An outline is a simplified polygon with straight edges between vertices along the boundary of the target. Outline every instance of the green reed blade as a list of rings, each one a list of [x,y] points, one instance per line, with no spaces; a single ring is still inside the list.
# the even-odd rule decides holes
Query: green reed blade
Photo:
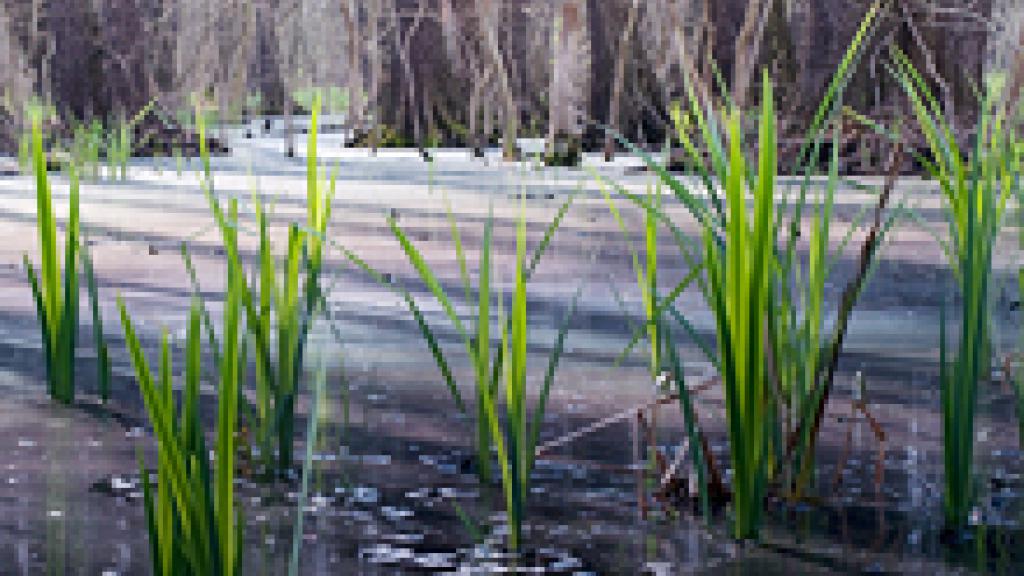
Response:
[[[550,244],[556,231],[560,228],[563,221],[576,197],[576,192],[572,192],[569,196],[562,204],[553,219],[547,227],[541,241],[533,253],[525,273],[527,281],[533,274],[536,268]]]
[[[694,343],[716,370],[721,370],[721,365],[717,354],[713,349],[698,332],[692,324],[679,310],[674,307],[668,307],[667,310],[672,317],[684,330]]]
[[[219,372],[220,358],[220,348],[211,316],[208,311],[195,267],[194,268],[186,242],[181,242],[180,251],[192,289],[193,295],[197,302],[208,338],[208,347],[213,357],[215,367]]]
[[[582,286],[576,292],[571,302],[570,307],[560,327],[552,347],[542,387],[537,400],[533,418],[530,424],[529,443],[525,448],[525,452],[528,456],[528,464],[523,477],[529,479],[535,462],[536,450],[539,444],[540,428],[543,423],[548,401],[556,372],[565,348],[565,342],[570,329],[570,323],[576,312],[579,300],[582,294]]]
[[[62,342],[61,357],[62,375],[60,379],[62,389],[58,399],[70,404],[74,399],[75,370],[74,365],[78,326],[79,302],[78,260],[80,217],[79,206],[79,182],[76,170],[72,164],[69,173],[70,180],[69,199],[69,218],[65,232],[64,293],[62,301],[64,314],[60,329]]]
[[[404,292],[402,296],[414,317],[421,335],[424,339],[437,365],[459,411],[465,413],[466,406],[459,392],[450,368],[436,337],[428,325],[424,316],[409,292]]]
[[[174,523],[171,488],[166,482],[159,482],[157,486],[156,505],[156,527],[158,535],[163,574],[172,574],[172,550],[174,546],[173,523]],[[163,330],[161,337],[160,346],[159,387],[158,391],[164,406],[170,409],[173,420],[173,401],[171,381],[171,367],[167,331]],[[166,471],[168,455],[162,447],[158,446],[158,477],[165,479],[168,475]]]
[[[103,332],[102,316],[100,312],[98,291],[92,259],[88,250],[88,241],[82,241],[82,260],[83,270],[85,274],[89,298],[92,321],[94,346],[97,354],[97,376],[98,388],[101,400],[105,403],[109,400],[110,390],[111,370],[108,349]]]
[[[706,462],[703,452],[703,444],[700,437],[701,433],[696,420],[696,414],[691,396],[685,382],[685,374],[670,330],[665,330],[665,347],[670,368],[673,374],[680,401],[680,406],[684,419],[694,469],[697,474],[697,482],[702,514],[708,523],[711,518]]]
[[[978,384],[989,378],[991,359],[991,322],[989,306],[993,247],[997,239],[1012,182],[1018,178],[1010,161],[1011,154],[1001,113],[995,111],[990,97],[983,99],[974,147],[965,158],[951,127],[926,83],[905,54],[893,48],[891,72],[911,102],[913,111],[935,161],[932,172],[943,193],[948,216],[950,242],[948,254],[961,297],[960,340],[956,354],[950,363],[946,358],[945,344],[940,352],[945,476],[944,507],[947,527],[964,528],[975,495],[972,480],[974,429]]]
[[[392,232],[400,244],[408,259],[415,269],[426,286],[438,301],[446,314],[462,338],[467,339],[467,333],[440,283],[419,252],[398,225],[394,219],[389,217],[388,224]]]
[[[289,576],[298,576],[300,546],[303,534],[304,511],[308,497],[310,476],[312,465],[314,447],[316,443],[317,433],[317,415],[319,411],[319,404],[325,384],[326,376],[326,370],[322,362],[321,363],[311,399],[311,406],[307,421],[306,447],[301,480],[301,487],[296,506],[296,522],[294,526],[291,545],[291,554],[289,566]]]
[[[875,0],[868,9],[835,72],[822,100],[808,129],[807,134],[818,134],[823,127],[836,99],[840,96],[852,75],[857,62],[863,53],[863,49],[869,40],[872,29],[888,4],[888,0]],[[811,150],[814,140],[809,138],[802,146],[798,157],[801,165],[810,166],[813,161],[814,155]]]
[[[152,572],[154,576],[168,574],[164,570],[160,533],[157,528],[154,506],[153,488],[144,461],[141,448],[137,448],[137,460],[143,491],[143,504],[149,537],[151,560],[152,558]]]
[[[217,470],[215,475],[216,491],[215,502],[218,538],[223,549],[221,574],[229,576],[233,573],[236,555],[239,551],[235,549],[234,474],[235,436],[237,415],[239,355],[240,294],[244,281],[237,269],[233,274],[229,269],[227,291],[224,315],[223,348],[219,389],[216,456]]]
[[[699,276],[703,271],[703,266],[699,266],[690,269],[686,276],[663,298],[657,301],[657,305],[647,315],[648,317],[644,324],[633,330],[631,338],[624,349],[617,357],[615,363],[617,365],[621,364],[643,337],[645,333],[649,331],[649,326],[666,313],[673,313],[674,309],[674,303],[693,282],[699,280]],[[684,320],[685,324],[690,324]]]
[[[46,317],[49,322],[48,330],[51,338],[51,350],[57,350],[59,333],[58,326],[61,315],[60,294],[58,290],[59,277],[57,249],[56,228],[42,136],[41,119],[38,113],[32,116],[31,141],[32,163],[36,181],[37,225],[40,242],[40,278],[41,292],[46,313]]]
[[[53,386],[54,380],[53,375],[55,368],[53,364],[54,358],[53,341],[50,335],[50,324],[47,314],[45,299],[36,273],[27,254],[23,255],[23,261],[32,291],[40,326],[44,356],[47,378],[47,393],[52,396],[54,392]]]
[[[479,257],[476,332],[471,352],[475,352],[476,390],[478,411],[477,418],[477,459],[478,473],[482,482],[487,483],[490,479],[490,452],[492,441],[489,430],[484,399],[491,397],[493,385],[498,381],[493,376],[489,377],[491,339],[490,334],[490,311],[492,230],[493,232],[493,207],[489,206],[488,218],[485,225]],[[487,389],[488,394],[484,394],[483,389]]]
[[[612,133],[618,141],[632,153],[638,156],[649,169],[653,171],[666,186],[672,191],[675,196],[687,209],[702,227],[709,226],[716,226],[721,223],[709,213],[700,198],[686,187],[682,182],[672,176],[665,168],[646,152],[628,141],[625,137],[610,129],[605,129]]]
[[[464,298],[469,302],[471,295],[471,289],[466,258],[461,238],[449,198],[445,191],[443,195],[446,217],[454,245],[456,258],[458,263],[460,276],[463,285],[464,293]]]
[[[158,444],[167,455],[167,465],[166,472],[179,507],[185,513],[189,508],[188,504],[189,497],[186,493],[186,474],[183,457],[174,432],[174,425],[169,411],[170,407],[165,405],[163,399],[157,390],[140,343],[137,337],[123,300],[118,295],[118,304],[127,347],[136,375],[147,411],[157,437]]]

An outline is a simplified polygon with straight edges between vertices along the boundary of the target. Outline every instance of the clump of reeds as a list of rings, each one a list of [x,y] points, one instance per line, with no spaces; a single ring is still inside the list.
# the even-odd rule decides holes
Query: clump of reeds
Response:
[[[746,207],[749,168],[743,154],[742,135],[739,110],[734,110],[727,119],[728,156],[723,183],[728,216],[722,245],[709,227],[704,231],[705,263],[709,285],[710,304],[715,319],[728,425],[733,476],[732,494],[734,533],[740,539],[757,534],[767,482],[769,440],[772,422],[768,412],[770,402],[767,370],[768,360],[764,326],[769,314],[769,296],[775,245],[774,203],[776,164],[775,124],[771,83],[765,75],[759,143],[760,154],[750,191],[754,204],[753,216],[749,221]]]
[[[36,307],[42,338],[47,378],[47,388],[50,396],[64,403],[73,403],[75,392],[75,360],[79,323],[79,264],[85,274],[91,312],[94,344],[97,355],[97,385],[101,400],[106,401],[109,396],[110,368],[99,306],[99,296],[92,262],[87,246],[80,238],[79,193],[79,167],[73,159],[66,164],[69,181],[69,212],[65,230],[63,259],[58,242],[57,226],[42,130],[42,108],[33,108],[30,114],[31,126],[28,139],[32,170],[35,178],[37,225],[40,242],[40,268],[38,274],[26,253],[23,258]]]
[[[240,288],[247,329],[254,341],[257,371],[257,433],[263,459],[268,471],[283,473],[291,468],[293,461],[295,403],[302,374],[305,343],[316,308],[322,298],[320,280],[323,263],[323,250],[335,187],[333,175],[328,186],[322,182],[317,162],[317,120],[320,102],[315,96],[312,108],[311,126],[308,137],[307,180],[307,216],[305,226],[293,224],[289,227],[287,253],[283,263],[280,283],[269,236],[267,215],[259,200],[253,198],[260,238],[259,273],[254,288],[258,288],[258,300],[244,283]],[[222,236],[229,267],[244,277],[244,269],[238,252],[237,239],[238,225],[235,208],[226,213],[213,188],[209,151],[206,144],[204,115],[197,110],[196,118],[200,142],[200,152],[204,175],[203,186]],[[276,357],[271,350],[275,342],[277,350]],[[276,461],[271,457],[276,446]]]
[[[477,472],[483,484],[491,482],[492,450],[496,451],[509,525],[509,546],[514,550],[520,546],[526,499],[537,440],[548,396],[561,355],[568,326],[567,322],[562,326],[556,339],[538,401],[531,420],[526,404],[527,281],[540,261],[575,197],[570,195],[547,228],[542,241],[527,260],[525,216],[521,212],[516,229],[516,248],[515,287],[508,316],[498,309],[498,330],[492,333],[492,281],[495,275],[492,250],[493,214],[488,214],[480,247],[475,300],[462,239],[447,197],[445,202],[465,299],[472,307],[473,328],[468,330],[438,278],[394,218],[388,219],[391,229],[410,262],[457,332],[473,367],[476,400],[477,456]],[[402,294],[459,410],[465,413],[466,407],[445,355],[436,337],[412,296],[403,289]],[[502,426],[500,396],[503,382],[505,395],[504,432]],[[501,346],[492,351],[492,334],[500,338]]]
[[[924,80],[902,52],[893,49],[893,74],[908,97],[915,117],[927,143],[931,158],[922,158],[922,164],[939,185],[947,212],[950,238],[945,248],[959,290],[960,302],[960,334],[954,357],[949,361],[943,319],[940,370],[945,472],[944,508],[947,525],[953,529],[965,526],[974,500],[973,471],[974,425],[978,385],[990,377],[992,365],[990,291],[993,249],[998,238],[1008,200],[1019,176],[1015,172],[1012,141],[1007,132],[1008,120],[991,97],[985,97],[980,113],[973,149],[962,150],[954,129]]]
[[[177,409],[172,383],[171,357],[166,332],[161,339],[159,371],[154,379],[124,303],[119,297],[119,306],[128,349],[158,446],[157,479],[155,494],[142,455],[139,461],[154,574],[166,576],[181,574],[229,576],[238,572],[241,550],[241,513],[234,501],[234,465],[240,373],[244,373],[244,362],[240,344],[240,288],[245,280],[229,270],[223,329],[223,349],[221,354],[215,458],[212,470],[199,414],[199,383],[201,378],[200,309],[198,302],[193,300],[186,333],[186,368],[183,395]]]
[[[82,175],[94,180],[99,178],[100,157],[103,151],[103,142],[104,138],[102,125],[97,119],[91,122],[80,124],[74,127],[71,148],[71,159],[79,168]]]
[[[48,392],[53,398],[66,403],[72,402],[74,397],[74,361],[78,324],[78,304],[79,188],[76,172],[72,168],[70,178],[69,215],[65,230],[63,270],[57,236],[57,228],[44,149],[40,115],[33,114],[31,130],[31,151],[32,165],[35,176],[37,225],[40,242],[40,272],[38,276],[27,255],[23,258],[32,289],[41,330],[47,374]]]
[[[529,336],[527,296],[526,292],[528,268],[526,248],[526,229],[525,216],[521,214],[516,229],[516,258],[514,290],[506,323],[503,312],[499,311],[499,324],[502,328],[499,358],[504,359],[505,423],[503,435],[497,408],[499,404],[494,389],[482,388],[484,396],[479,400],[484,404],[487,420],[497,453],[509,526],[509,545],[512,550],[518,550],[522,541],[522,529],[525,518],[530,479],[536,458],[536,449],[550,391],[563,350],[570,320],[575,308],[575,298],[568,315],[559,330],[552,348],[544,378],[532,415],[528,412],[527,397],[527,345]]]
[[[731,458],[733,534],[740,539],[757,535],[765,495],[773,482],[800,493],[800,471],[809,469],[821,413],[832,383],[835,359],[842,344],[846,324],[881,238],[894,220],[876,218],[858,277],[844,295],[836,328],[828,346],[822,337],[824,287],[831,265],[828,242],[832,200],[837,183],[836,141],[827,187],[812,221],[809,260],[799,263],[795,249],[814,165],[824,127],[839,120],[842,90],[882,4],[876,3],[868,12],[835,75],[809,131],[807,148],[801,153],[801,170],[807,175],[795,203],[778,194],[775,124],[770,77],[764,74],[756,162],[748,162],[740,111],[730,107],[721,118],[705,99],[689,88],[686,106],[673,109],[678,139],[696,173],[696,187],[675,177],[651,157],[620,137],[619,141],[638,154],[700,226],[704,242],[702,256],[662,208],[660,197],[640,196],[615,184],[616,191],[644,210],[649,260],[655,252],[651,222],[667,227],[691,272],[660,300],[650,278],[656,276],[657,256],[644,267],[631,249],[645,306],[645,324],[652,349],[652,368],[673,371],[692,446],[700,446],[692,401],[682,383],[682,374],[677,355],[670,342],[666,312],[695,339],[721,376],[725,397]],[[717,350],[708,349],[673,302],[695,280],[715,319]],[[703,467],[709,463],[694,452],[694,463],[703,484],[710,475]],[[888,202],[888,192],[882,192],[876,217]],[[785,216],[789,221],[788,239],[783,232]],[[822,358],[822,351],[831,349],[833,358]],[[702,501],[707,499],[707,486],[701,486]],[[623,221],[610,202],[616,221]],[[690,187],[703,188],[701,195]]]

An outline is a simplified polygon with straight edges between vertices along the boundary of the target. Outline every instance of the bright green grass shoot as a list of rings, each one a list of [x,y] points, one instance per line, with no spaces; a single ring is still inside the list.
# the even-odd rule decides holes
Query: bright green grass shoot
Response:
[[[782,421],[791,421],[790,428],[816,433],[814,404],[826,398],[830,383],[819,357],[823,288],[828,272],[828,245],[831,198],[836,182],[834,161],[826,194],[812,223],[810,256],[804,268],[795,262],[795,245],[814,162],[820,150],[820,132],[840,111],[841,95],[884,3],[880,0],[869,8],[821,103],[799,158],[807,175],[796,203],[789,205],[786,198],[774,211],[776,156],[775,127],[770,79],[764,75],[757,167],[748,166],[742,142],[743,134],[739,111],[732,110],[721,118],[689,86],[685,105],[671,110],[680,143],[697,172],[696,186],[673,176],[649,155],[616,134],[620,142],[639,156],[699,225],[704,237],[703,259],[689,239],[656,202],[611,183],[618,193],[645,210],[670,232],[690,272],[665,298],[650,300],[658,303],[647,319],[648,326],[668,312],[690,336],[719,371],[724,385],[733,474],[733,533],[739,538],[756,536],[768,483],[776,480],[783,455]],[[672,302],[694,281],[715,317],[718,347],[712,351]],[[659,356],[669,359],[693,446],[700,431],[692,421],[693,405],[684,385],[676,351],[667,344]],[[790,237],[785,251],[776,246],[786,207],[792,208]],[[784,379],[787,389],[808,398],[779,403],[777,399]],[[814,440],[810,437],[796,449],[806,456],[796,459],[808,463]],[[785,375],[773,374],[772,361],[781,361]],[[658,339],[668,341],[672,336],[663,324]],[[637,254],[630,247],[635,269],[643,272]],[[636,333],[624,353],[630,351],[641,335]],[[698,474],[707,472],[695,453]],[[753,200],[753,215],[747,214],[747,199]],[[644,292],[645,276],[638,273],[638,283]],[[795,290],[806,274],[806,289]],[[833,343],[840,343],[841,332],[834,333]],[[706,501],[706,486],[702,486],[702,499]],[[703,188],[701,195],[690,187]]]
[[[118,299],[127,346],[158,446],[156,495],[140,452],[139,464],[143,480],[144,500],[154,574],[165,576],[184,574],[230,576],[238,572],[241,554],[241,512],[234,503],[234,457],[240,363],[239,344],[240,290],[243,280],[229,271],[227,302],[225,306],[223,359],[220,366],[215,462],[212,471],[199,412],[199,384],[201,377],[201,315],[198,301],[194,300],[189,314],[186,341],[186,369],[182,400],[176,410],[172,382],[172,366],[166,331],[161,340],[158,380],[154,379],[124,302]]]
[[[706,272],[706,280],[698,282],[715,319],[718,347],[707,355],[718,366],[723,380],[733,473],[733,533],[738,539],[756,536],[768,482],[769,447],[774,419],[770,417],[765,323],[770,315],[770,298],[775,262],[776,229],[774,207],[776,160],[775,122],[771,82],[765,73],[760,125],[759,156],[756,167],[750,167],[745,157],[739,111],[733,109],[725,119],[725,134],[720,134],[714,115],[698,116],[705,143],[712,152],[712,171],[702,173],[712,206],[687,190],[684,184],[665,172],[661,178],[699,221],[704,231],[704,262],[697,265],[686,240],[656,202],[642,198],[618,187],[618,191],[646,209],[645,234],[648,257],[647,267],[641,266],[637,253],[630,247],[641,291],[644,296],[648,330],[664,326],[661,317],[701,271]],[[656,285],[649,279],[656,274],[655,221],[662,220],[674,234],[683,256],[691,263],[691,272],[662,300],[657,300]],[[660,371],[662,362],[655,354],[665,354],[681,393],[680,399],[694,446],[698,446],[690,398],[682,384],[683,376],[669,333],[658,335],[667,341],[665,348],[652,339],[652,368]],[[679,135],[699,166],[704,167],[704,160],[684,130]],[[614,217],[627,235],[622,219],[606,193]],[[713,183],[715,178],[723,187],[721,197]],[[748,197],[753,200],[754,212],[748,215]],[[703,473],[703,462],[695,462],[699,473]],[[706,500],[706,487],[702,486],[702,500]],[[661,167],[648,158],[648,164]]]
[[[629,229],[618,207],[607,188],[599,179],[602,193],[612,215],[627,245],[636,279],[636,283],[641,295],[644,312],[644,330],[649,346],[649,369],[652,380],[656,378],[663,367],[661,357],[662,345],[659,335],[662,325],[659,318],[665,311],[665,303],[659,303],[658,294],[658,220],[655,214],[662,209],[660,184],[655,193],[648,189],[646,200],[653,210],[644,212],[644,258],[633,246]],[[673,296],[678,296],[692,280],[692,276],[673,290]]]
[[[322,362],[320,366],[311,396],[311,406],[307,421],[306,444],[302,470],[301,487],[296,505],[296,513],[297,519],[293,529],[292,545],[288,576],[298,576],[299,561],[303,531],[303,525],[306,503],[308,497],[310,480],[313,466],[313,454],[317,441],[320,405],[324,392],[326,376],[326,370]]]
[[[41,330],[47,374],[48,390],[50,396],[64,403],[71,403],[74,398],[75,384],[74,361],[78,323],[79,286],[77,273],[79,241],[79,185],[76,171],[71,166],[70,179],[69,216],[65,229],[64,255],[62,272],[51,188],[47,172],[47,161],[44,149],[40,114],[32,114],[31,151],[36,191],[37,225],[40,243],[40,271],[38,276],[26,253],[24,262],[32,289]]]
[[[102,125],[95,120],[87,124],[78,124],[74,126],[70,153],[72,161],[78,168],[82,176],[91,180],[97,180],[99,176],[100,157],[103,144]]]
[[[267,227],[267,217],[258,201],[255,205],[260,234],[259,323],[258,329],[263,335],[264,341],[270,341],[275,327],[271,320],[276,320],[277,361],[275,375],[267,374],[266,363],[257,362],[257,436],[261,444],[261,453],[267,471],[287,469],[290,465],[294,412],[294,395],[297,389],[294,379],[298,368],[295,364],[299,344],[302,308],[300,304],[300,268],[302,257],[303,237],[297,225],[289,226],[287,249],[279,284]],[[273,463],[274,438],[278,445],[278,459]]]
[[[474,307],[471,313],[474,320],[472,331],[467,330],[452,301],[425,259],[393,217],[388,220],[392,232],[418,275],[432,295],[440,304],[444,313],[455,329],[473,366],[477,407],[476,426],[477,472],[482,482],[489,483],[491,476],[490,455],[494,440],[487,414],[488,399],[497,393],[503,356],[500,352],[491,357],[491,303],[493,214],[489,214],[484,229],[479,254],[478,278],[475,303],[472,298],[472,287],[463,242],[449,202],[445,196],[445,208],[453,240],[455,256],[458,262],[462,289],[467,303]],[[465,412],[466,408],[446,358],[437,338],[409,292],[402,291],[403,296],[459,410]],[[570,195],[547,228],[543,239],[533,253],[524,272],[526,279],[532,274],[550,243],[554,233],[559,227],[575,197]]]
[[[493,268],[493,214],[489,214],[485,224],[480,248],[475,302],[462,238],[449,202],[445,196],[445,209],[453,239],[455,256],[459,264],[460,282],[466,300],[472,307],[473,329],[468,330],[437,276],[394,218],[389,218],[389,226],[416,272],[457,332],[473,367],[477,411],[476,420],[477,473],[484,484],[491,482],[491,452],[496,449],[510,529],[509,544],[513,550],[519,547],[529,477],[544,409],[564,343],[568,322],[563,325],[556,339],[548,369],[532,421],[528,418],[525,406],[526,318],[526,285],[576,196],[570,194],[546,229],[543,238],[528,260],[525,251],[525,214],[521,214],[516,228],[517,252],[514,293],[510,315],[506,317],[499,311],[498,336],[503,344],[492,354],[492,282],[495,272]],[[403,290],[403,296],[459,410],[465,412],[466,408],[449,364],[436,336],[410,294]],[[499,411],[501,382],[505,382],[506,430],[502,435]]]
[[[532,416],[527,410],[527,351],[528,337],[527,280],[529,263],[526,259],[526,228],[525,215],[521,212],[516,229],[516,259],[514,290],[507,322],[503,311],[499,311],[499,324],[501,328],[501,358],[505,358],[503,371],[505,416],[503,432],[498,412],[499,400],[494,390],[486,386],[482,390],[487,422],[496,447],[509,527],[508,546],[516,552],[521,545],[531,475],[535,462],[539,434],[555,373],[563,351],[570,320],[575,310],[579,292],[573,302],[569,313],[559,330],[553,345],[544,380]]]
[[[99,293],[92,258],[89,252],[87,241],[82,241],[81,246],[81,257],[83,270],[85,274],[90,306],[94,344],[97,356],[97,381],[99,397],[104,403],[108,401],[110,396],[111,368],[108,349],[103,330],[103,323],[99,303]]]
[[[726,224],[724,247],[719,245],[710,229],[704,232],[705,259],[710,290],[710,302],[717,329],[719,358],[721,363],[733,475],[733,533],[738,538],[748,538],[757,535],[766,488],[770,422],[766,411],[769,401],[766,372],[767,358],[763,325],[768,315],[769,298],[775,230],[773,219],[776,161],[775,123],[771,83],[765,73],[759,148],[760,152],[754,183],[750,190],[754,205],[753,218],[747,212],[748,165],[744,156],[739,112],[734,109],[727,119],[728,157],[723,180],[728,219]]]
[[[307,175],[307,225],[292,224],[289,228],[287,252],[282,268],[280,283],[269,237],[267,214],[257,198],[253,200],[260,236],[260,253],[257,300],[245,284],[240,289],[247,329],[254,339],[257,359],[257,432],[265,465],[272,467],[270,459],[275,442],[277,451],[276,472],[283,473],[291,468],[293,461],[295,402],[302,373],[304,347],[316,306],[321,297],[320,278],[323,262],[323,244],[327,234],[336,182],[333,174],[327,186],[321,180],[317,160],[317,120],[319,112],[319,98],[314,98],[308,144]],[[214,191],[209,152],[207,146],[204,114],[197,109],[196,117],[203,174],[203,186],[222,236],[229,267],[244,276],[237,243],[238,219],[226,213]],[[274,341],[277,345],[276,357],[272,351]]]
[[[950,238],[948,257],[961,295],[959,343],[953,360],[948,362],[944,319],[940,364],[945,476],[944,507],[947,525],[954,528],[965,526],[975,495],[973,480],[973,443],[978,384],[989,378],[992,362],[990,294],[993,249],[998,238],[1008,200],[1019,177],[1015,172],[1012,141],[1008,134],[1008,121],[994,103],[995,98],[987,95],[980,111],[976,142],[972,150],[962,150],[946,117],[921,76],[902,52],[893,50],[894,75],[908,97],[919,126],[927,142],[931,158],[923,160],[927,170],[939,185],[947,212]]]
[[[823,335],[825,288],[833,262],[830,258],[830,235],[834,197],[838,187],[839,149],[839,123],[834,126],[827,182],[811,219],[806,262],[796,255],[796,227],[791,228],[786,250],[777,254],[773,266],[773,280],[770,296],[768,325],[771,365],[775,373],[770,376],[777,386],[777,394],[773,396],[774,410],[778,423],[771,439],[772,449],[768,475],[774,479],[785,472],[790,476],[784,480],[798,499],[809,482],[814,460],[814,442],[812,426],[800,425],[816,409],[826,346]],[[796,447],[792,469],[782,470],[784,438],[789,438],[799,430],[800,434]],[[793,218],[799,218],[806,208],[804,195],[797,203]],[[842,254],[842,246],[835,254]]]

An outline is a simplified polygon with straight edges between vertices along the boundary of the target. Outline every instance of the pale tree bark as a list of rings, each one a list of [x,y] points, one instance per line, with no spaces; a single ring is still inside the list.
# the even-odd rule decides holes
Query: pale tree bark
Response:
[[[303,0],[292,0],[281,6],[278,13],[280,20],[277,33],[279,54],[278,58],[284,87],[284,99],[283,104],[285,141],[284,152],[287,157],[295,157],[295,149],[293,111],[294,105],[292,96],[293,90],[303,82],[304,70],[300,65],[303,39],[304,35],[301,26]]]
[[[499,40],[499,34],[504,0],[475,0],[476,15],[478,20],[480,33],[488,58],[496,73],[501,91],[501,96],[504,104],[503,117],[504,130],[503,135],[503,146],[505,159],[512,159],[516,156],[517,134],[519,119],[518,109],[515,97],[512,90],[510,75]]]
[[[409,28],[403,36],[399,38],[399,59],[403,69],[405,84],[403,88],[405,92],[405,97],[402,104],[405,108],[405,113],[409,115],[413,126],[413,136],[417,146],[422,146],[423,138],[420,117],[417,108],[418,100],[416,95],[417,87],[417,80],[413,72],[410,51],[411,42],[421,26],[426,10],[426,0],[419,0],[417,11]]]
[[[900,3],[899,5],[904,21],[910,32],[924,60],[925,73],[933,80],[938,87],[943,104],[944,112],[951,127],[956,125],[955,104],[951,87],[948,81],[942,75],[938,69],[933,52],[916,24],[914,15],[907,3]]]
[[[550,154],[561,140],[575,140],[582,134],[581,116],[586,109],[589,87],[590,56],[589,35],[586,25],[586,2],[579,0],[561,0],[554,21],[552,48],[552,68],[549,85],[549,110],[548,145]]]
[[[0,88],[0,120],[6,116],[10,124],[4,122],[3,125],[10,131],[6,136],[13,139],[15,132],[20,131],[24,106],[32,97],[32,80],[29,74],[27,59],[14,37],[12,24],[4,5],[0,2]]]
[[[989,67],[991,72],[1005,72],[1007,76],[1006,88],[1001,96],[1002,100],[1001,105],[1003,110],[1014,110],[1020,105],[1024,95],[1024,0],[1003,0],[995,15],[1002,23],[1003,28],[990,44]]]
[[[348,66],[347,75],[348,97],[348,115],[347,122],[353,130],[359,126],[362,119],[362,101],[364,88],[363,84],[362,63],[363,48],[360,27],[361,20],[359,3],[355,0],[345,0],[343,7],[348,44]]]
[[[476,64],[477,59],[473,57],[470,95],[468,105],[468,133],[471,146],[475,157],[482,157],[485,144],[485,139],[480,130],[479,124],[481,116],[487,114],[482,106],[484,94],[490,82],[491,68]],[[490,133],[485,132],[488,138]]]
[[[380,98],[380,91],[383,74],[383,57],[381,51],[382,38],[380,24],[383,13],[382,0],[366,0],[366,4],[368,16],[368,50],[370,74],[368,104],[374,110],[373,127],[371,135],[371,144],[372,152],[376,154],[380,139],[380,135],[382,112]]]
[[[619,120],[621,103],[624,87],[626,67],[626,60],[632,53],[631,45],[635,30],[640,9],[640,0],[632,0],[617,51],[608,120],[609,127],[621,132],[621,128]],[[612,133],[607,133],[605,137],[604,151],[605,161],[612,161],[615,149],[615,141]]]
[[[756,68],[759,57],[765,25],[772,5],[772,0],[748,0],[741,29],[735,41],[733,84],[733,101],[739,109],[745,108],[747,96],[756,73]]]
[[[205,96],[208,90],[214,83],[214,72],[217,60],[216,48],[217,44],[210,22],[215,16],[206,0],[181,0],[178,5],[177,22],[179,33],[176,45],[176,68],[175,75],[178,80],[178,91],[187,98],[193,95]]]

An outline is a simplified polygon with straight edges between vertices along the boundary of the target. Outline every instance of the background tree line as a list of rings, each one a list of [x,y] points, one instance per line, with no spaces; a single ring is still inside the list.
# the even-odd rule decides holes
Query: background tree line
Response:
[[[668,135],[670,104],[683,95],[687,78],[699,92],[749,105],[764,66],[771,71],[779,91],[785,134],[799,134],[871,0],[215,0],[0,0],[0,144],[10,147],[22,121],[21,109],[33,96],[54,105],[62,118],[83,120],[129,116],[154,98],[163,110],[184,110],[192,94],[200,94],[227,117],[249,112],[290,115],[300,103],[293,95],[303,87],[339,87],[347,123],[362,130],[365,142],[478,146],[527,135],[613,152],[613,144],[597,126],[611,126],[636,142],[661,142]],[[885,46],[893,42],[909,53],[955,118],[969,118],[986,71],[1020,67],[1022,1],[1018,0],[902,0],[893,3],[847,94],[847,104],[863,112],[885,116],[899,104],[899,91],[884,69]]]

